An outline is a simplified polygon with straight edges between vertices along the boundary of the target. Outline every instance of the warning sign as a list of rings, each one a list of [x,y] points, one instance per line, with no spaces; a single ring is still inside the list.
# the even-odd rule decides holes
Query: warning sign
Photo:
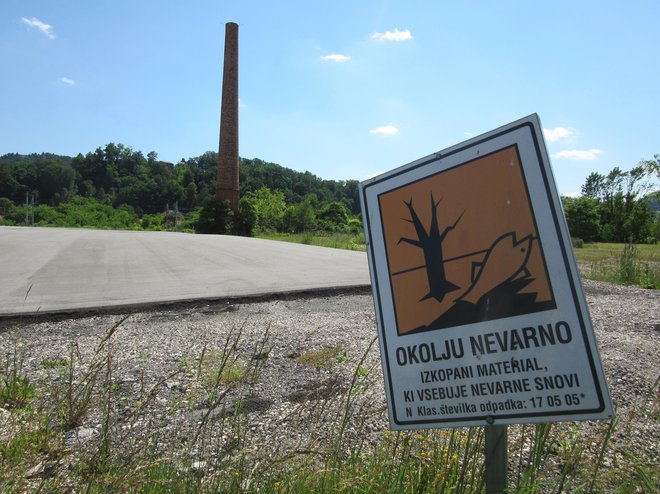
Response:
[[[384,224],[385,241],[399,334],[460,325],[556,308],[528,192],[518,154],[515,145],[457,167],[437,173],[411,184],[380,195],[379,204]]]
[[[537,119],[535,115],[360,184],[361,196],[391,419],[394,428],[470,425],[607,417],[612,411],[583,294]]]

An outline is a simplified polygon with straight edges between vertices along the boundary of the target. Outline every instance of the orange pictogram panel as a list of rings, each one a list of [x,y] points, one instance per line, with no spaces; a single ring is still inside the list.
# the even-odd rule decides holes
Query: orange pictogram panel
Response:
[[[554,309],[556,306],[517,148],[513,146],[382,194],[379,200],[398,334],[450,327]]]

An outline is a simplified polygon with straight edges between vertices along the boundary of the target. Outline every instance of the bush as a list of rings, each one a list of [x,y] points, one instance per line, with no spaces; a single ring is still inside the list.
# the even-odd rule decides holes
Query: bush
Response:
[[[344,203],[336,201],[325,204],[325,205],[318,214],[319,226],[322,230],[334,232],[341,231],[345,231],[349,222],[350,212]]]
[[[361,220],[357,218],[351,218],[348,222],[348,229],[351,233],[362,234],[363,236],[363,225]]]
[[[46,210],[39,210],[41,206],[35,207],[35,223],[44,226],[104,228],[118,229],[122,230],[140,228],[140,223],[138,217],[132,207],[124,204],[117,208],[101,203],[93,198],[74,197],[71,201],[62,203],[54,209],[57,214],[49,217]],[[39,220],[37,213],[39,211]]]
[[[241,215],[248,215],[240,221],[245,225],[250,227],[249,230],[259,233],[267,233],[277,231],[281,229],[282,221],[287,206],[283,192],[279,191],[272,191],[266,187],[262,187],[255,191],[249,192],[241,199],[240,206]]]
[[[145,230],[160,231],[164,229],[163,215],[159,214],[146,214],[142,216],[141,224],[143,229]]]
[[[222,204],[218,203],[215,197],[210,197],[200,211],[196,226],[196,232],[204,234],[225,234],[234,235],[251,236],[254,225],[255,217],[254,211],[249,201],[240,201],[245,210],[240,210],[238,215],[234,214],[227,201]]]
[[[254,201],[244,197],[239,201],[239,212],[235,227],[235,233],[239,235],[252,237],[254,233],[258,219],[258,215]]]
[[[293,233],[299,233],[307,231],[313,231],[316,227],[316,214],[315,209],[310,200],[308,199],[303,202],[294,204],[288,206],[284,214],[283,221],[283,227],[285,231]]]
[[[584,240],[583,240],[580,238],[576,237],[572,237],[571,240],[573,248],[582,248],[584,245]]]
[[[198,221],[196,227],[196,232],[204,234],[226,234],[229,222],[229,216],[233,220],[233,215],[227,203],[223,204],[219,204],[215,197],[209,197],[200,211]]]

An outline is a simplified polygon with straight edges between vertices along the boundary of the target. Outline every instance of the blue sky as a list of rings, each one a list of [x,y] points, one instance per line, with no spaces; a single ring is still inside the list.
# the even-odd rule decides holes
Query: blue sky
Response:
[[[560,193],[575,194],[590,171],[606,173],[616,165],[626,170],[660,152],[660,43],[656,32],[660,11],[659,1],[502,1],[362,0],[308,1],[131,0],[1,0],[0,5],[0,154],[46,152],[70,155],[89,152],[112,141],[144,152],[156,151],[160,159],[174,162],[217,149],[225,22],[239,23],[240,155],[246,158],[258,158],[329,179],[363,179],[412,161],[532,113],[540,114]]]

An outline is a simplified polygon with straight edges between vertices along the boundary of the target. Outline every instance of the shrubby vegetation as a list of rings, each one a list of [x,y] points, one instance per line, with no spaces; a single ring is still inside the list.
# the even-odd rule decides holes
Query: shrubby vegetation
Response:
[[[227,222],[232,227],[219,229],[212,223],[220,217],[226,220],[227,211],[215,203],[217,153],[211,152],[173,164],[158,160],[155,151],[145,155],[120,144],[110,143],[84,155],[80,154],[73,158],[46,153],[29,155],[9,154],[0,157],[0,225],[73,226],[122,229],[174,229],[215,233],[234,233],[245,234],[275,232],[331,231],[350,231],[360,228],[359,213],[358,184],[357,180],[341,181],[323,180],[308,172],[302,173],[257,159],[241,159],[240,168],[241,192],[241,218]]]

